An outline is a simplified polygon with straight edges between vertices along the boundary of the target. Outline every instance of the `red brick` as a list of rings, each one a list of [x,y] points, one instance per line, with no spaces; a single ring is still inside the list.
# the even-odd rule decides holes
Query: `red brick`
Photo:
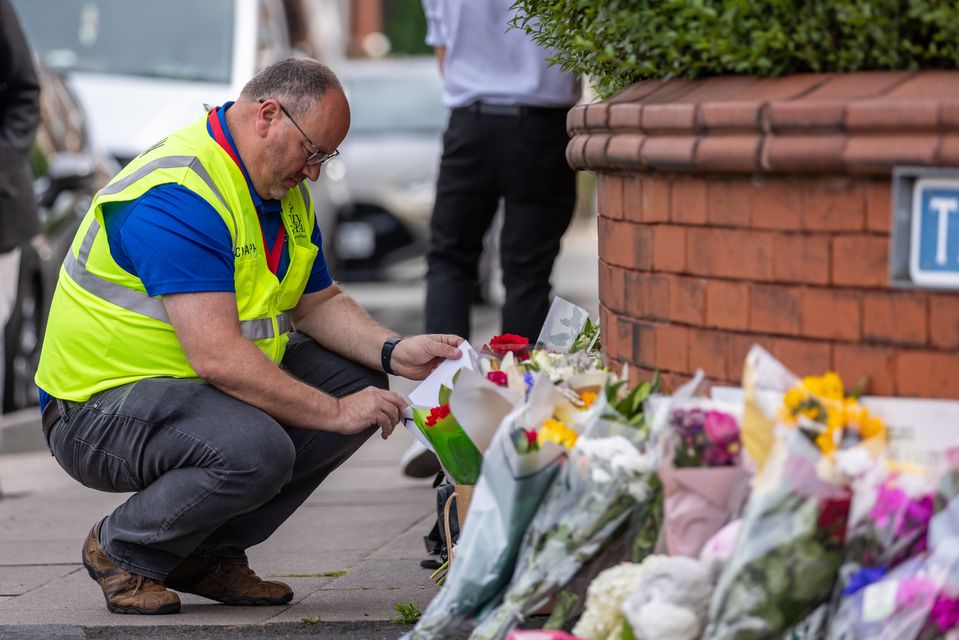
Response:
[[[871,132],[886,130],[901,132],[909,130],[918,131],[937,130],[939,122],[939,99],[893,100],[878,98],[878,99],[850,102],[846,107],[845,125],[847,130]]]
[[[689,372],[688,354],[689,350],[689,329],[677,325],[665,324],[658,327],[656,333],[656,344],[657,364],[668,371]]]
[[[959,399],[959,353],[947,353],[927,351],[899,351],[897,358],[896,372],[897,378],[897,394],[907,396],[954,399]]]
[[[645,280],[648,274],[632,271],[624,271],[625,303],[625,311],[628,316],[635,319],[645,319],[648,313],[647,294]]]
[[[795,335],[800,333],[802,304],[801,291],[797,288],[792,288],[776,285],[753,285],[750,289],[749,322],[750,330],[762,333]]]
[[[811,337],[855,341],[859,340],[861,334],[862,314],[860,293],[833,289],[808,288],[803,291],[802,300],[802,334]]]
[[[742,334],[729,334],[727,337],[727,345],[726,366],[729,379],[741,382],[743,367],[746,357],[753,345],[759,343],[768,348],[768,336],[757,336]]]
[[[687,232],[687,271],[696,275],[742,279],[770,281],[774,280],[773,257],[773,239],[775,233],[710,227],[688,227]]]
[[[749,287],[745,282],[712,280],[706,282],[706,308],[705,325],[710,326],[736,330],[743,330],[748,327],[749,293]]]
[[[647,323],[639,322],[633,324],[633,351],[631,362],[644,367],[655,368],[658,366],[658,354],[657,350],[658,334],[658,325]]]
[[[635,324],[627,319],[613,315],[615,323],[614,330],[607,339],[607,352],[609,356],[616,359],[627,360],[631,358],[633,354],[633,325]]]
[[[930,343],[935,347],[943,349],[959,349],[959,293],[955,294],[949,294],[933,295],[929,297],[929,321]]]
[[[834,237],[831,242],[831,280],[833,284],[845,286],[884,287],[888,281],[888,257],[889,241],[886,237],[862,235]]]
[[[860,181],[841,178],[832,180],[817,180],[808,182],[808,188],[803,191],[803,228],[813,231],[858,231],[864,229],[865,198]]]
[[[608,125],[611,130],[616,131],[620,131],[630,129],[639,129],[641,125],[641,119],[642,105],[635,103],[620,103],[616,104],[610,104]]]
[[[587,167],[593,167],[597,168],[607,166],[607,157],[606,153],[607,147],[612,135],[603,133],[591,133],[587,138],[583,153],[584,162]]]
[[[727,368],[727,359],[728,343],[727,334],[716,331],[692,330],[689,334],[689,364],[691,370],[702,369],[709,378],[716,380],[723,380],[728,377]]]
[[[599,215],[614,220],[622,220],[624,216],[623,187],[624,179],[621,175],[606,173],[599,173],[597,176],[597,187],[598,209]]]
[[[634,169],[640,167],[640,153],[645,140],[645,136],[638,134],[631,134],[619,133],[611,138],[606,148],[606,156],[610,165],[617,168],[626,169]]]
[[[585,126],[587,130],[594,131],[607,128],[609,105],[604,102],[596,102],[588,105],[585,111]]]
[[[891,184],[887,181],[869,181],[866,185],[866,230],[888,234],[891,230]]]
[[[776,281],[825,285],[829,283],[830,239],[824,235],[776,234],[773,238],[773,274]]]
[[[695,122],[696,105],[688,103],[672,103],[670,104],[654,104],[645,106],[642,113],[642,126],[645,131],[693,131]]]
[[[846,386],[851,388],[859,384],[859,380],[866,378],[865,392],[871,395],[895,395],[896,391],[895,385],[896,375],[895,371],[896,357],[895,351],[889,348],[857,344],[838,344],[834,346],[833,361],[833,369],[840,375]]]
[[[927,321],[927,297],[921,294],[898,292],[866,293],[863,302],[863,333],[866,340],[878,342],[908,345],[924,345],[928,342]]]
[[[637,174],[629,174],[623,177],[623,202],[625,220],[638,223],[642,222],[642,181]]]
[[[664,225],[655,225],[653,233],[653,266],[656,271],[679,272],[685,271],[686,265],[686,229],[680,226]]]
[[[711,137],[703,137],[695,149],[695,167],[701,171],[710,172],[752,173],[759,172],[762,137],[758,135],[726,135]]]
[[[802,221],[802,193],[807,184],[795,180],[787,179],[758,179],[753,181],[752,189],[751,214],[752,227],[757,229],[794,230],[800,229]]]
[[[888,177],[893,167],[897,165],[931,165],[935,163],[940,140],[937,134],[922,135],[914,133],[903,134],[859,135],[850,136],[843,152],[844,163],[849,173],[882,176]]]
[[[810,173],[823,174],[844,172],[843,152],[848,138],[842,135],[832,135],[816,136],[800,135],[790,136],[778,135],[765,138],[761,155],[762,166],[766,170],[787,173]]]
[[[788,339],[774,338],[768,340],[768,350],[774,355],[791,371],[798,376],[820,375],[832,367],[831,344],[799,339]]]
[[[750,218],[752,187],[747,179],[738,179],[712,180],[707,183],[707,220],[711,225],[724,226],[736,226],[747,227],[750,223]]]
[[[670,317],[672,321],[701,326],[705,320],[706,281],[702,279],[678,276],[671,279],[670,287]]]
[[[672,201],[671,220],[676,223],[701,225],[706,223],[706,181],[696,178],[674,180],[672,184]]]
[[[673,281],[673,277],[663,274],[652,274],[644,277],[642,282],[646,292],[646,318],[665,321],[669,320],[671,305],[671,286]]]
[[[658,176],[643,177],[641,198],[642,198],[641,218],[642,222],[668,222],[670,212],[671,187],[669,178]]]
[[[694,156],[698,140],[695,136],[690,135],[686,136],[649,136],[640,151],[640,161],[643,166],[659,171],[690,170],[694,168]]]
[[[599,275],[600,287],[599,291],[600,299],[609,309],[618,312],[622,312],[627,309],[625,297],[625,278],[626,272],[624,269],[610,265],[601,259],[600,264]]]
[[[603,218],[598,218],[598,240],[599,254],[610,264],[629,268],[644,269],[651,269],[653,253],[653,244],[652,229],[646,226],[614,221]]]

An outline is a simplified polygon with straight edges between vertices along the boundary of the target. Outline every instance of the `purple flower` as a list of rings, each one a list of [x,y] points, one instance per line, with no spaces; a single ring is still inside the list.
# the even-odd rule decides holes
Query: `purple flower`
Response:
[[[934,507],[934,502],[931,495],[925,495],[917,500],[910,500],[907,505],[905,511],[905,517],[900,521],[896,531],[897,535],[902,536],[909,535],[919,530],[925,530],[933,513]]]
[[[922,578],[908,578],[901,581],[898,588],[896,598],[896,606],[901,609],[906,608],[911,608],[916,609],[924,606],[935,597],[937,590],[936,586],[930,581]]]
[[[930,613],[930,617],[941,630],[944,631],[955,627],[959,621],[959,601],[943,596],[939,596],[936,601]]]

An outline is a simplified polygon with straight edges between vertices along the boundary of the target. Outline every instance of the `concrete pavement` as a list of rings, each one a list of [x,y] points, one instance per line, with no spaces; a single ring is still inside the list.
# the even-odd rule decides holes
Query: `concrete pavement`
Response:
[[[36,412],[7,417],[0,461],[0,638],[160,637],[160,629],[169,628],[166,637],[241,637],[314,635],[318,637],[366,638],[397,637],[408,627],[394,623],[396,603],[414,603],[424,610],[436,590],[419,562],[427,557],[422,540],[436,519],[435,494],[428,481],[415,481],[400,476],[397,461],[412,439],[402,428],[386,441],[374,438],[327,480],[270,540],[250,550],[251,566],[260,574],[289,582],[297,593],[292,603],[279,607],[228,607],[190,595],[182,595],[183,609],[179,615],[159,616],[114,615],[107,612],[98,586],[88,577],[80,562],[80,546],[91,525],[127,498],[124,494],[108,494],[86,489],[65,474],[40,444]],[[595,223],[593,219],[579,219],[568,235],[553,280],[555,293],[587,308],[595,318],[598,309]],[[423,293],[421,282],[350,286],[348,290],[380,320],[403,333],[421,332]],[[473,340],[477,347],[498,331],[498,313],[490,306],[476,309]],[[396,379],[395,388],[407,392],[414,384]]]

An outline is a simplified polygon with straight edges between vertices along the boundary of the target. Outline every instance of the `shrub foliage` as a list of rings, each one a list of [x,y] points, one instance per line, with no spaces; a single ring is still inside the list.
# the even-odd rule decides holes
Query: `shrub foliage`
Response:
[[[880,70],[959,69],[959,3],[954,0],[516,0],[513,26],[529,32],[538,43],[556,50],[552,60],[567,70],[591,76],[600,95],[606,97],[639,79],[678,77],[695,78],[724,74],[744,74],[769,77],[801,72]]]

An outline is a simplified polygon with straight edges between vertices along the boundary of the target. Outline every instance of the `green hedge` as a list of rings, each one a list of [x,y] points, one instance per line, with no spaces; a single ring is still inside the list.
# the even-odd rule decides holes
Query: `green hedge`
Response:
[[[606,97],[639,79],[678,77],[694,78],[724,74],[775,76],[801,72],[959,68],[959,1],[924,0],[517,0],[514,6],[518,11],[513,25],[532,34],[535,40],[558,51],[554,59],[565,69],[591,76],[600,95]]]

